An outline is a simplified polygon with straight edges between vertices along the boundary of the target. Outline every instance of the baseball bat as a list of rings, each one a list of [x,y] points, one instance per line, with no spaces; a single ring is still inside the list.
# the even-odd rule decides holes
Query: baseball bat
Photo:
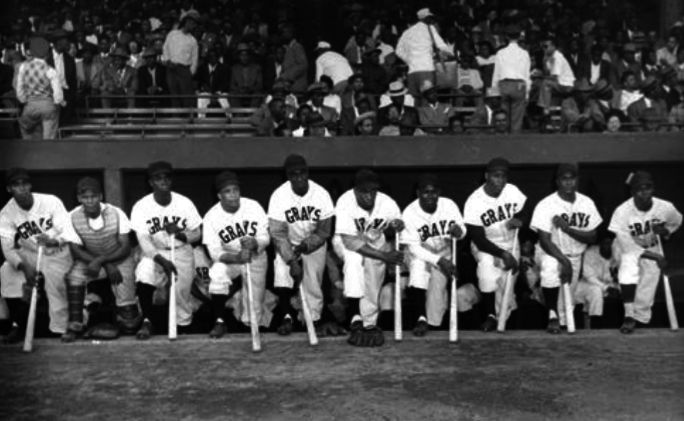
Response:
[[[575,334],[575,325],[573,309],[573,299],[570,287],[572,280],[571,278],[570,283],[562,283],[561,293],[563,300],[566,317],[567,329],[569,334]],[[565,243],[564,238],[562,231],[558,228],[558,235],[562,254],[564,254],[565,247]]]
[[[248,263],[244,265],[244,270],[246,274],[247,283],[247,287],[249,307],[249,313],[251,333],[252,337],[252,348],[253,352],[261,352],[261,345],[259,329],[258,323],[256,315],[252,286],[251,265]]]
[[[663,282],[667,309],[670,326],[671,331],[675,332],[678,331],[679,326],[673,301],[671,289],[669,281],[669,277],[663,271]],[[664,252],[662,246],[661,241],[659,236],[656,237],[658,253],[664,256]]]
[[[497,332],[504,332],[506,324],[508,311],[509,303],[513,288],[512,271],[513,270],[509,270],[506,275],[504,287],[504,292],[500,308],[499,316],[497,322]],[[515,256],[517,252],[518,240],[517,242],[518,232],[518,228],[515,228],[513,237],[512,254]]]
[[[169,317],[168,334],[169,340],[177,340],[177,325],[176,314],[177,310],[176,305],[176,275],[172,272],[170,281],[169,298]],[[171,249],[170,254],[171,262],[175,265],[175,238],[172,238]]]
[[[27,324],[23,349],[24,352],[31,352],[33,348],[33,341],[35,329],[35,325],[37,305],[37,296],[38,294],[36,284],[31,289],[31,293],[30,306]],[[43,246],[39,246],[38,251],[36,265],[36,276],[39,276],[41,270],[41,266],[43,254]]]
[[[458,317],[457,284],[457,276],[454,274],[451,284],[450,313],[449,336],[449,341],[453,343],[458,342]],[[452,241],[451,260],[453,265],[456,266],[457,262],[456,252],[457,242],[456,238],[452,237]]]
[[[401,291],[401,266],[396,264],[395,273],[394,314],[394,329],[395,341],[402,341],[403,337],[402,314]],[[395,247],[398,252],[399,250],[399,238],[397,233],[395,237]]]
[[[303,285],[300,283],[299,291],[301,300],[302,310],[305,321],[306,326],[310,344],[312,346],[318,346],[318,339],[315,330],[311,315],[309,306],[304,292]]]

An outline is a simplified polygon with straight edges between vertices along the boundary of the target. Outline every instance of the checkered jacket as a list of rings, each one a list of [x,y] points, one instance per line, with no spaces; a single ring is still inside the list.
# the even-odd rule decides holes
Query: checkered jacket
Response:
[[[21,103],[25,103],[31,99],[52,99],[60,103],[62,99],[61,84],[55,93],[55,80],[59,85],[59,81],[55,69],[51,67],[42,59],[34,59],[23,63],[20,67],[17,85],[17,97]]]

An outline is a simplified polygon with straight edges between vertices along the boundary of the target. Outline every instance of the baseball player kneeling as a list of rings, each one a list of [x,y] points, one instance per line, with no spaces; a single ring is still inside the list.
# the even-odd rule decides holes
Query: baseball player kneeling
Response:
[[[176,289],[177,315],[177,324],[182,327],[189,326],[192,321],[191,289],[194,277],[194,258],[191,244],[200,238],[202,220],[194,204],[187,198],[172,191],[172,165],[166,162],[156,162],[149,165],[148,170],[149,183],[154,191],[141,199],[134,205],[131,216],[132,226],[136,233],[142,252],[142,257],[136,268],[137,293],[144,320],[137,334],[138,339],[148,339],[153,332],[151,320],[155,290],[169,280],[174,273],[177,277]],[[173,244],[175,251],[175,261],[171,262],[171,250]]]
[[[131,229],[129,220],[122,210],[109,204],[102,203],[102,190],[99,182],[93,178],[87,177],[80,180],[77,185],[78,200],[82,204],[70,213],[70,230],[67,238],[74,261],[66,277],[69,302],[69,324],[67,332],[61,337],[63,342],[72,342],[83,333],[84,324],[83,313],[86,286],[90,281],[107,277],[110,281],[118,310],[117,319],[120,326],[125,333],[134,333],[142,321],[135,293],[135,264],[132,257],[129,236]]]
[[[424,336],[431,326],[439,328],[448,305],[447,285],[452,276],[456,276],[457,269],[451,260],[452,243],[451,238],[462,239],[467,234],[461,213],[457,205],[450,199],[440,196],[441,190],[436,176],[427,174],[419,178],[417,186],[417,199],[404,210],[402,218],[406,227],[401,235],[402,243],[408,244],[410,260],[409,269],[410,273],[407,293],[418,306],[419,317],[414,329],[415,336]]]
[[[386,237],[393,237],[404,228],[399,207],[393,199],[378,191],[380,181],[378,175],[367,169],[361,169],[355,176],[354,188],[346,192],[338,200],[335,211],[337,228],[337,233],[343,245],[341,251],[344,262],[344,291],[352,317],[349,343],[356,346],[381,346],[384,342],[382,331],[376,326],[379,313],[379,298],[385,275],[386,264],[400,265],[405,257],[389,243]]]
[[[661,270],[666,267],[666,259],[658,250],[659,240],[666,239],[682,225],[682,215],[670,202],[654,197],[654,183],[650,173],[640,171],[631,176],[630,182],[632,197],[617,208],[614,212],[608,229],[616,234],[620,250],[618,275],[625,311],[625,318],[620,332],[628,334],[634,332],[636,321],[646,324],[651,320],[651,309]]]
[[[214,327],[210,333],[210,337],[219,338],[227,332],[225,321],[226,302],[247,282],[247,269],[250,272],[256,319],[260,326],[269,326],[270,314],[265,314],[263,307],[265,293],[268,262],[265,250],[270,241],[267,216],[260,204],[254,200],[242,197],[238,177],[234,172],[224,171],[216,177],[215,184],[218,194],[219,202],[208,211],[204,218],[203,242],[207,247],[213,263],[209,271],[210,282],[209,286],[214,314],[216,319]],[[249,309],[249,293],[242,295],[242,309]],[[248,310],[241,313],[241,321],[248,326],[250,322]]]
[[[565,303],[558,294],[561,283],[570,283],[571,303],[577,287],[583,254],[588,244],[594,243],[596,239],[596,228],[601,224],[602,219],[593,201],[577,191],[578,185],[578,167],[573,164],[563,164],[558,167],[556,179],[557,191],[540,201],[535,208],[530,227],[538,233],[541,250],[541,284],[546,305],[549,310],[548,332],[555,334],[560,333],[560,327],[566,325],[566,314]],[[573,312],[574,306],[566,311]]]

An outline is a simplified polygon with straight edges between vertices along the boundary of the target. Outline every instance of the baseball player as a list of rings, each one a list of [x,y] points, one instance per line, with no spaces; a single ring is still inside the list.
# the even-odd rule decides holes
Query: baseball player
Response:
[[[155,290],[169,280],[173,273],[177,276],[176,291],[177,313],[177,324],[181,327],[189,326],[192,321],[191,291],[194,275],[194,258],[191,244],[201,237],[201,218],[194,204],[187,198],[172,191],[172,165],[166,162],[160,161],[148,165],[149,182],[153,192],[139,200],[132,209],[131,218],[132,228],[136,233],[142,252],[142,256],[136,268],[137,294],[143,317],[143,323],[136,336],[142,340],[148,339],[153,333],[151,319]],[[171,261],[170,252],[173,243],[175,247],[175,262]]]
[[[632,197],[617,208],[611,219],[609,230],[615,233],[620,250],[618,275],[625,311],[624,323],[621,328],[622,333],[628,334],[633,332],[637,321],[645,324],[649,322],[651,317],[651,309],[661,270],[666,266],[666,258],[658,252],[658,238],[666,240],[679,228],[682,222],[682,215],[670,202],[654,197],[654,183],[651,173],[640,171],[633,174],[628,181],[631,188]]]
[[[210,282],[209,286],[214,314],[216,319],[214,327],[210,333],[210,337],[219,338],[227,332],[225,321],[226,302],[247,282],[246,264],[249,264],[256,318],[260,326],[266,327],[270,321],[269,315],[265,315],[263,308],[268,262],[265,250],[270,241],[268,230],[268,220],[262,206],[254,200],[241,197],[240,183],[236,174],[230,171],[224,171],[216,177],[215,184],[218,194],[219,202],[208,211],[203,220],[204,227],[203,240],[214,263],[209,270]],[[246,325],[250,325],[248,296],[245,292],[242,296],[242,308],[246,310],[241,312],[240,319]]]
[[[559,298],[559,289],[562,283],[570,283],[571,299],[576,291],[583,254],[589,244],[596,242],[596,228],[601,224],[602,219],[593,201],[577,191],[578,185],[578,167],[573,164],[561,164],[557,170],[556,179],[557,191],[540,201],[535,208],[530,226],[538,234],[541,251],[541,264],[540,270],[542,291],[549,313],[548,332],[554,334],[560,333],[561,327],[566,324],[565,302]]]
[[[68,229],[68,214],[61,200],[53,195],[33,193],[30,177],[24,168],[10,168],[6,174],[6,187],[12,198],[0,212],[0,238],[6,262],[3,264],[1,278],[1,294],[6,300],[11,313],[18,314],[22,319],[19,325],[22,330],[15,338],[20,340],[23,335],[28,311],[27,304],[21,302],[24,292],[24,284],[31,286],[40,282],[42,278],[49,305],[50,329],[53,333],[64,334],[67,330],[68,310],[66,284],[64,278],[72,263],[71,255],[62,234]],[[40,275],[36,270],[38,246],[44,247]]]
[[[382,332],[376,325],[379,312],[378,300],[385,275],[386,264],[398,265],[403,262],[403,253],[394,249],[385,236],[392,237],[404,228],[399,207],[393,199],[378,191],[380,180],[376,173],[367,169],[361,169],[355,176],[354,187],[339,198],[335,210],[337,229],[336,235],[341,243],[340,252],[344,261],[344,291],[352,317],[350,343],[354,345],[381,345],[385,342]]]
[[[78,200],[81,204],[70,213],[70,225],[66,236],[73,258],[73,264],[66,276],[69,311],[69,323],[67,331],[62,337],[63,342],[72,342],[83,334],[84,326],[83,309],[87,282],[106,277],[110,280],[117,307],[117,321],[124,332],[133,333],[137,330],[142,320],[135,293],[135,264],[132,257],[129,236],[131,229],[129,219],[122,210],[110,204],[102,203],[102,191],[100,183],[91,177],[80,179],[77,185]]]
[[[512,254],[513,248],[518,239],[514,237],[515,228],[520,228],[523,224],[519,216],[526,202],[526,196],[514,185],[507,183],[510,165],[508,161],[502,158],[493,158],[487,165],[485,175],[485,184],[479,188],[467,199],[464,209],[464,219],[472,240],[471,248],[477,264],[477,275],[486,317],[482,329],[486,332],[495,331],[497,324],[497,317],[504,291],[506,274],[510,270],[516,273],[518,269],[519,247],[515,255]],[[511,293],[511,301],[508,307],[511,312],[515,308],[515,301]]]
[[[575,292],[575,302],[583,304],[585,316],[585,326],[588,321],[591,328],[598,328],[603,311],[605,297],[617,298],[620,294],[617,282],[617,274],[618,264],[616,252],[613,251],[614,245],[612,236],[603,235],[598,244],[587,248],[582,260],[582,273]]]
[[[407,296],[413,296],[413,301],[417,303],[419,317],[414,329],[414,335],[423,336],[428,332],[429,326],[438,327],[442,324],[443,317],[448,305],[447,285],[452,276],[456,276],[457,267],[451,262],[452,243],[451,238],[462,239],[466,234],[466,228],[459,207],[450,199],[440,196],[441,190],[438,178],[430,173],[420,177],[417,184],[417,199],[404,210],[402,218],[406,227],[401,235],[401,242],[408,245],[410,261],[409,266],[409,279]]]
[[[322,287],[323,275],[326,263],[327,241],[332,233],[332,219],[334,215],[334,207],[329,192],[309,178],[308,164],[303,156],[291,155],[285,159],[284,167],[288,181],[275,190],[270,199],[268,208],[269,228],[276,250],[276,256],[274,264],[275,284],[284,317],[277,333],[287,335],[292,332],[291,302],[294,286],[299,284],[310,307],[311,316],[318,335],[326,335],[320,319],[325,308]],[[333,322],[328,318],[328,324]]]

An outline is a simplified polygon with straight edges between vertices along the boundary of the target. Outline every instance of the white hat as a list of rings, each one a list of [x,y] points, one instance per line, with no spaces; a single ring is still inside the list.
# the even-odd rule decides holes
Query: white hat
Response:
[[[391,97],[398,96],[402,96],[406,95],[407,91],[404,85],[401,81],[396,81],[389,84],[389,90],[388,95]]]
[[[331,46],[328,42],[324,41],[320,41],[317,45],[316,49],[330,49],[331,47]]]
[[[429,8],[423,8],[418,11],[417,14],[418,19],[424,19],[430,16],[434,16],[431,12]]]

